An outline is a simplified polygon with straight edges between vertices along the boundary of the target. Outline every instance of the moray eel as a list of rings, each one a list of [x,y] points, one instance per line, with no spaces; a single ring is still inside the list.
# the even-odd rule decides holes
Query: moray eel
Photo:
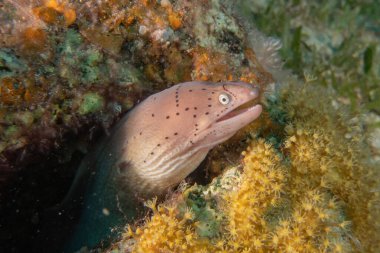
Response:
[[[79,249],[81,245],[94,246],[105,238],[115,236],[117,226],[125,223],[128,218],[133,216],[133,203],[134,196],[145,198],[163,194],[172,187],[177,185],[203,161],[210,149],[232,137],[237,131],[260,116],[262,109],[261,105],[246,106],[259,97],[259,89],[250,84],[239,82],[225,82],[215,83],[194,81],[178,84],[148,97],[122,118],[112,131],[110,136],[105,137],[95,149],[87,155],[81,165],[77,176],[69,193],[64,202],[68,207],[75,202],[80,202],[83,206],[83,211],[76,230],[66,248],[68,252]],[[86,187],[85,194],[79,193]]]

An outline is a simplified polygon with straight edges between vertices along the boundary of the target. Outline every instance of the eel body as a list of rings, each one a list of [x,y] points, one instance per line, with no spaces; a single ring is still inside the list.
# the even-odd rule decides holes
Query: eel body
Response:
[[[177,185],[201,163],[210,149],[232,137],[237,131],[257,118],[261,114],[262,108],[259,104],[244,107],[259,97],[259,89],[250,84],[239,82],[225,82],[215,83],[194,81],[178,84],[148,97],[122,118],[118,124],[111,130],[111,135],[104,138],[95,149],[86,156],[81,165],[72,187],[64,201],[65,205],[71,205],[75,202],[81,202],[83,210],[80,220],[66,248],[67,252],[78,250],[83,244],[91,247],[108,237],[114,237],[117,232],[117,226],[125,223],[128,217],[133,217],[133,200],[135,196],[145,198],[163,194],[172,187]],[[85,187],[84,194],[80,193]]]

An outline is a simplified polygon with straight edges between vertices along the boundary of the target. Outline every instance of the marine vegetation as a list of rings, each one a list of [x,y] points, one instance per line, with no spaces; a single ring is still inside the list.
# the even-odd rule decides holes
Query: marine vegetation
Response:
[[[0,202],[0,224],[4,229],[0,230],[1,246],[10,249],[41,247],[44,237],[41,232],[44,210],[59,203],[66,194],[83,156],[102,134],[107,136],[111,127],[126,112],[149,95],[186,81],[242,81],[256,84],[262,92],[274,79],[271,71],[280,67],[281,63],[276,53],[280,46],[279,40],[264,36],[251,25],[238,19],[231,1],[222,0],[174,1],[113,1],[27,0],[0,0]],[[19,235],[28,235],[26,240],[20,240]]]
[[[262,1],[246,0],[240,2],[240,13],[249,20],[254,23],[261,32],[280,38],[283,45],[280,53],[285,61],[285,66],[301,77],[307,76],[319,79],[316,85],[334,88],[337,92],[338,100],[355,110],[362,107],[372,111],[380,112],[380,88],[378,84],[380,80],[380,50],[379,46],[380,41],[379,32],[380,22],[379,18],[380,12],[380,6],[372,1],[323,0],[318,2],[281,0],[277,1]]]
[[[251,25],[245,24],[234,17],[232,8],[228,1],[142,1],[94,1],[40,0],[25,1],[1,0],[0,5],[0,119],[0,180],[5,181],[17,171],[27,168],[37,158],[64,148],[68,149],[60,159],[69,160],[74,149],[68,143],[70,136],[83,132],[82,143],[87,143],[94,138],[93,133],[107,131],[120,116],[148,94],[165,89],[177,83],[194,80],[215,81],[242,81],[255,83],[262,87],[273,81],[273,77],[259,62],[259,58],[268,58],[274,68],[280,64],[274,54],[279,47],[279,41],[265,38],[257,31],[250,37]],[[262,46],[256,53],[257,45]]]
[[[367,1],[263,1],[241,0],[238,11],[228,0],[143,0],[139,1],[97,0],[0,0],[0,250],[13,251],[46,247],[40,240],[41,211],[59,202],[65,195],[83,155],[99,134],[107,131],[123,114],[148,95],[185,81],[202,80],[214,82],[237,80],[257,84],[263,92],[270,90],[269,84],[276,82],[276,93],[268,93],[264,116],[235,135],[231,141],[212,150],[206,164],[208,176],[214,180],[206,186],[184,184],[161,204],[153,199],[146,204],[151,210],[144,219],[132,222],[126,227],[122,238],[107,250],[114,252],[380,252],[379,217],[380,203],[379,166],[371,156],[378,152],[367,144],[368,125],[379,126],[379,75],[379,6]],[[285,66],[296,74],[300,80],[286,79],[281,67],[283,63],[276,54],[280,50]],[[362,106],[371,112],[375,119],[368,124],[362,120]],[[283,48],[278,40],[264,36],[257,30],[280,37]]]
[[[380,176],[379,166],[371,158],[371,153],[366,142],[365,131],[360,122],[360,115],[354,116],[343,107],[332,103],[332,95],[326,89],[293,80],[279,88],[278,92],[267,99],[267,114],[257,136],[253,130],[247,130],[245,134],[250,136],[242,155],[241,165],[231,166],[208,186],[183,186],[171,199],[158,206],[154,200],[146,203],[153,212],[142,222],[127,226],[123,240],[112,247],[113,252],[179,252],[378,252],[380,248],[380,223],[378,219],[380,212]]]

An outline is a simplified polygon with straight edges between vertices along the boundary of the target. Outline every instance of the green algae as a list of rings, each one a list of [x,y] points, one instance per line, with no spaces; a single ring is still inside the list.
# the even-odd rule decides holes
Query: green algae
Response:
[[[217,207],[216,201],[205,194],[202,186],[194,188],[188,192],[186,200],[186,206],[185,211],[187,207],[194,213],[194,220],[198,221],[196,231],[199,236],[212,238],[219,234],[220,230],[221,222],[221,218],[219,214],[220,213]]]
[[[19,133],[20,128],[18,126],[14,125],[10,126],[4,131],[4,136],[8,138],[12,138],[16,137]]]
[[[34,114],[32,112],[24,111],[25,112],[20,112],[15,115],[15,117],[22,125],[26,127],[30,127],[33,123],[34,121]]]
[[[80,105],[78,110],[79,114],[84,115],[91,113],[94,113],[100,111],[104,106],[105,102],[103,98],[103,97],[96,93],[90,93],[92,92],[85,94],[82,99],[82,101]]]
[[[0,48],[0,78],[6,77],[10,77],[15,75],[18,73],[25,71],[27,68],[26,64],[20,59],[15,56],[10,50]]]
[[[312,2],[296,1],[261,1],[245,0],[240,2],[240,13],[248,20],[256,25],[261,32],[279,37],[283,45],[280,52],[287,68],[291,69],[299,78],[305,79],[309,76],[314,76],[318,81],[316,85],[331,87],[335,90],[339,101],[349,106],[355,111],[362,107],[368,110],[379,113],[380,109],[379,99],[380,95],[380,61],[380,53],[376,46],[380,44],[379,27],[380,6],[374,2],[350,1],[340,0]]]
[[[60,62],[60,68],[59,72],[61,77],[65,78],[71,86],[74,86],[86,84],[100,83],[102,80],[101,76],[104,71],[102,69],[107,69],[104,65],[104,58],[103,53],[93,46],[89,46],[85,44],[80,34],[76,31],[72,29],[68,29],[66,33],[65,39],[63,44],[59,47],[60,55],[61,55]]]
[[[271,119],[275,122],[281,126],[285,126],[288,122],[289,120],[287,114],[287,113],[284,108],[280,107],[282,106],[281,102],[277,96],[276,96],[271,95],[266,97],[266,109]]]

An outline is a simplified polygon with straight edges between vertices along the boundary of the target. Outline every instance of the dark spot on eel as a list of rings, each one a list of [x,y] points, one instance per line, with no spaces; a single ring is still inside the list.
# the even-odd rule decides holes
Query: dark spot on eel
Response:
[[[195,114],[194,113],[193,118],[196,118],[198,116]]]
[[[166,119],[169,119],[170,117],[171,116],[166,116]]]
[[[175,134],[174,132],[174,135],[178,135],[177,131]]]
[[[185,111],[188,111],[189,110],[188,106],[186,109],[185,107]]]

